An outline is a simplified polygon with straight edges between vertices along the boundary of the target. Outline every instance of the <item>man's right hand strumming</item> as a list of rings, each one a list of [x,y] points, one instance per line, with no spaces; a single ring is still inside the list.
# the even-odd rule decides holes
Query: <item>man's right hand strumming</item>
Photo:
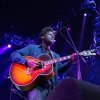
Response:
[[[41,63],[40,62],[36,62],[36,61],[32,59],[33,60],[27,60],[26,67],[27,65],[27,73],[29,73],[33,70],[35,70],[41,68],[40,65],[41,67]]]

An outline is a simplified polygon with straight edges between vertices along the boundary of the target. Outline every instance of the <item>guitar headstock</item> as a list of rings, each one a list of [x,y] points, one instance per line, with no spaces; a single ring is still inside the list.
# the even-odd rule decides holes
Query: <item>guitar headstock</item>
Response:
[[[95,56],[97,54],[93,51],[95,50],[88,50],[86,51],[82,51],[80,54],[83,56]]]

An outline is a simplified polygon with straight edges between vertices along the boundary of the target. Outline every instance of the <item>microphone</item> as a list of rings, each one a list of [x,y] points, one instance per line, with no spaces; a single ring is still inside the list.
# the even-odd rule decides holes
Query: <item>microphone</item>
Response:
[[[65,26],[55,31],[54,32],[55,36],[60,33],[61,33],[62,30],[66,28]]]

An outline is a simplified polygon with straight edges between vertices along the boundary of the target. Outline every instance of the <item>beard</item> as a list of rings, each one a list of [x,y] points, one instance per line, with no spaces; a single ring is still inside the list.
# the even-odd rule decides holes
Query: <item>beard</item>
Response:
[[[53,39],[52,41],[50,40],[45,40],[44,42],[49,46],[53,45],[54,43]]]
[[[53,45],[53,41],[45,41],[45,43],[49,46]]]

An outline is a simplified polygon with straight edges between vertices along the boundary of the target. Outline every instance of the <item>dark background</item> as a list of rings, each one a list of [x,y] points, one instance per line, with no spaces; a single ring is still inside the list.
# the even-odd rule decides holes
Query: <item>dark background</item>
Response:
[[[81,8],[81,4],[82,4],[84,0],[0,0],[0,48],[1,48],[11,42],[9,41],[5,41],[4,36],[4,34],[8,32],[12,34],[16,34],[18,36],[31,37],[35,37],[32,39],[37,39],[37,37],[42,28],[49,25],[53,26],[60,22],[62,22],[61,24],[62,28],[64,26],[71,29],[69,32],[78,50],[81,51],[90,49],[91,44],[93,44],[93,23],[96,16],[97,16],[95,12],[90,10],[90,11],[85,10]],[[9,100],[10,96],[10,93],[11,83],[10,79],[7,79],[6,76],[8,74],[11,62],[9,57],[11,53],[15,50],[22,48],[23,46],[18,47],[20,46],[13,45],[11,49],[8,50],[4,53],[1,55],[0,53],[0,100]],[[88,58],[86,58],[86,59],[88,63],[87,64],[81,63],[83,67],[82,68],[81,67],[83,80],[89,81],[89,82],[100,85],[99,71],[100,63],[98,63],[100,59],[91,57]],[[66,55],[71,54],[75,52],[70,46],[63,38],[59,33],[56,38],[57,42],[54,45],[52,49],[56,52],[60,54],[62,56]],[[82,14],[87,13],[83,38],[82,44],[80,50],[79,48],[79,44],[81,33],[83,19],[84,15]],[[75,67],[71,67],[66,74],[65,74],[60,78],[68,76],[75,77],[76,77],[76,72],[77,72]],[[99,0],[95,0],[97,7],[98,12],[100,8],[100,2]],[[62,34],[68,38],[68,36],[66,31],[65,28],[62,32]],[[16,99],[17,100],[21,100],[19,96],[15,95]],[[94,66],[98,66],[96,67],[94,69]],[[14,100],[16,100],[15,99],[11,99]]]

